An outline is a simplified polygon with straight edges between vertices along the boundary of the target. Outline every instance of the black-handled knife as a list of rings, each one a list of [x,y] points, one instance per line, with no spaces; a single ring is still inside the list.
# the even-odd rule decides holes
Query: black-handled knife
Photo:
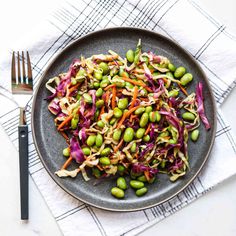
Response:
[[[19,137],[19,156],[20,176],[20,191],[21,211],[21,219],[24,220],[28,220],[28,212],[29,206],[28,208],[29,199],[28,174],[28,127],[26,123],[25,112],[24,108],[20,108],[20,120],[18,129]]]

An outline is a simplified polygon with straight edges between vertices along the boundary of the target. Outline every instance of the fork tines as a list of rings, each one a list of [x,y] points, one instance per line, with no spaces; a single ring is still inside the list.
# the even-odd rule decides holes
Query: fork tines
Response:
[[[33,90],[32,76],[32,72],[29,54],[27,50],[26,54],[27,74],[26,76],[25,62],[25,58],[23,50],[20,57],[20,54],[18,50],[17,55],[18,56],[15,56],[15,52],[13,52],[12,57],[12,69],[11,73],[12,83],[12,93],[15,94],[32,94]],[[16,63],[16,59],[17,61],[17,66]],[[17,75],[16,77],[16,73],[17,71]]]

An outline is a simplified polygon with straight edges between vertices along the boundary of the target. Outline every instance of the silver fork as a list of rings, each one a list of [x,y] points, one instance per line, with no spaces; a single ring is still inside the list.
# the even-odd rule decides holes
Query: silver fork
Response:
[[[28,51],[26,52],[27,72],[27,76],[26,74],[25,63],[25,59],[24,52],[21,53],[21,58],[18,50],[16,59],[15,57],[15,52],[13,52],[12,57],[11,77],[12,91],[14,98],[20,109],[20,117],[18,129],[19,141],[19,155],[20,177],[20,190],[21,212],[21,220],[28,220],[28,198],[29,200],[28,193],[28,126],[26,122],[25,107],[30,98],[29,95],[32,95],[33,90],[32,73],[30,59]],[[17,63],[15,62],[17,57]]]

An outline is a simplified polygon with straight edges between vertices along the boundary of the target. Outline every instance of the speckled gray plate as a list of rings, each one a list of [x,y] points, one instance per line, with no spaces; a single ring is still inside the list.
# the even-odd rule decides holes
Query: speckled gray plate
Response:
[[[76,198],[84,202],[102,209],[117,211],[131,211],[143,209],[160,204],[176,195],[188,186],[200,172],[208,157],[214,141],[216,124],[216,110],[213,95],[206,77],[202,70],[192,56],[187,53],[184,49],[172,41],[156,33],[142,29],[132,28],[111,28],[91,33],[77,40],[64,49],[48,66],[46,71],[40,81],[34,98],[32,114],[32,128],[34,141],[39,155],[46,169],[56,183],[67,192]],[[83,56],[88,57],[94,54],[105,53],[110,49],[115,51],[124,57],[126,51],[131,48],[135,49],[137,42],[141,37],[143,51],[151,51],[166,56],[177,66],[183,65],[193,74],[194,78],[188,90],[194,92],[197,82],[201,81],[204,86],[205,109],[212,128],[207,132],[202,124],[200,127],[200,137],[197,143],[189,142],[190,169],[184,177],[173,183],[169,181],[168,175],[159,174],[157,180],[154,184],[148,186],[149,192],[144,196],[139,198],[135,196],[134,191],[130,188],[126,191],[124,200],[118,200],[111,196],[110,191],[111,187],[115,185],[115,179],[113,178],[101,181],[94,185],[97,181],[93,178],[86,183],[80,175],[75,178],[59,178],[53,173],[61,167],[65,160],[62,154],[62,150],[66,145],[65,141],[57,131],[54,125],[54,117],[49,112],[47,108],[48,103],[44,99],[50,94],[45,88],[45,84],[49,78],[57,75],[62,72],[66,72],[73,59]],[[77,164],[73,164],[75,168]]]

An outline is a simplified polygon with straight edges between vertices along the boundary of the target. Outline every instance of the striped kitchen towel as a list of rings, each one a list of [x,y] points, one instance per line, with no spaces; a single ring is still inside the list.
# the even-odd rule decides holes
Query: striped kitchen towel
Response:
[[[56,185],[47,173],[40,160],[35,149],[30,128],[29,132],[29,168],[30,174],[42,194],[61,230],[64,235],[108,235],[135,235],[187,205],[224,180],[236,173],[236,146],[230,130],[230,126],[226,123],[220,111],[220,106],[235,85],[236,69],[236,38],[227,32],[226,27],[206,13],[195,0],[136,0],[132,1],[118,0],[103,0],[77,1],[66,2],[44,21],[22,39],[8,49],[8,57],[0,61],[1,77],[9,79],[0,79],[0,93],[4,96],[0,105],[0,122],[14,144],[18,149],[18,139],[17,129],[19,117],[19,111],[10,94],[10,64],[11,50],[18,48],[30,50],[35,82],[36,87],[40,77],[53,57],[75,39],[92,31],[113,26],[129,26],[145,28],[165,35],[183,46],[199,63],[208,77],[218,105],[217,120],[217,129],[215,143],[210,158],[202,172],[189,187],[172,199],[158,206],[148,209],[135,212],[121,213],[104,211],[85,204],[73,198]],[[32,98],[27,104],[27,123],[31,123],[31,116]]]

